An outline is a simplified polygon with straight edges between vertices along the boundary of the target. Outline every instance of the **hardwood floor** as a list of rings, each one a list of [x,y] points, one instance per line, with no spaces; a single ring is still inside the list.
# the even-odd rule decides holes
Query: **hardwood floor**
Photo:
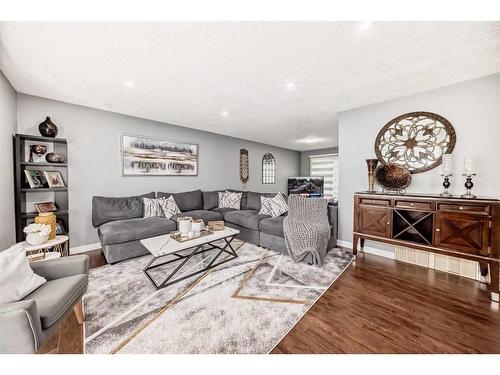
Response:
[[[499,304],[490,301],[486,286],[471,280],[363,253],[318,301],[280,343],[274,349],[272,353],[500,353],[500,319]]]
[[[500,317],[499,304],[491,302],[485,286],[475,281],[367,254],[362,254],[343,274],[275,348],[271,353],[500,353]],[[75,314],[71,314],[61,326],[60,330],[40,351],[46,353],[83,353],[83,327],[78,325]],[[102,252],[97,250],[89,253],[91,268],[105,264]]]

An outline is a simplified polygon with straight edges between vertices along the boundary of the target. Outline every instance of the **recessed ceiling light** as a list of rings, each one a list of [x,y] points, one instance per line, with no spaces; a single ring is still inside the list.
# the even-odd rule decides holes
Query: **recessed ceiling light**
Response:
[[[293,90],[296,89],[296,84],[293,82],[288,82],[287,84],[286,82],[285,88],[289,90]]]
[[[368,29],[372,26],[373,22],[362,22],[358,27],[358,28],[360,31],[364,31]]]
[[[134,82],[129,80],[125,80],[123,83],[125,86],[130,87],[134,87],[135,85],[135,83]]]
[[[221,117],[227,117],[229,116],[229,112],[226,110],[224,110],[219,113]]]
[[[310,144],[318,143],[325,140],[324,138],[308,137],[306,137],[295,141],[299,143]]]

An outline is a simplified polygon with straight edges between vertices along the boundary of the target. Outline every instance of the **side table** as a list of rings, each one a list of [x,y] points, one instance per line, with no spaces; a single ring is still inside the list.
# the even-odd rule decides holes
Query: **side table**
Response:
[[[56,238],[39,245],[30,245],[25,241],[21,244],[24,246],[26,253],[36,254],[39,253],[45,253],[48,255],[43,259],[50,259],[56,257],[69,255],[69,237],[66,235],[57,235]],[[53,249],[51,252],[47,251],[51,248]],[[61,255],[56,255],[57,252]]]

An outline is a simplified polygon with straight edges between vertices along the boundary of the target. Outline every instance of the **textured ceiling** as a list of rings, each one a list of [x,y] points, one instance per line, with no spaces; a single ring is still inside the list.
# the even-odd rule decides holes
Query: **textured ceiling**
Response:
[[[8,22],[0,24],[0,68],[19,92],[247,139],[299,150],[315,149],[337,145],[337,112],[470,79],[500,71],[500,22],[394,22],[372,23],[346,22],[198,23],[194,22],[134,23],[62,23]]]

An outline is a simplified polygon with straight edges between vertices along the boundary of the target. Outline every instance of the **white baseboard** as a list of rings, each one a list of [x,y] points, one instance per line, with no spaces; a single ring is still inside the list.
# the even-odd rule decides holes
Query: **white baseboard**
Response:
[[[70,255],[72,255],[90,251],[102,248],[101,243],[97,242],[97,243],[90,244],[73,247],[70,247]]]
[[[395,253],[392,251],[379,249],[371,247],[365,247],[360,251],[367,253],[391,259],[395,259]],[[341,240],[337,240],[337,245],[342,247],[346,247],[347,248],[352,249],[353,245],[352,242],[348,241]]]

